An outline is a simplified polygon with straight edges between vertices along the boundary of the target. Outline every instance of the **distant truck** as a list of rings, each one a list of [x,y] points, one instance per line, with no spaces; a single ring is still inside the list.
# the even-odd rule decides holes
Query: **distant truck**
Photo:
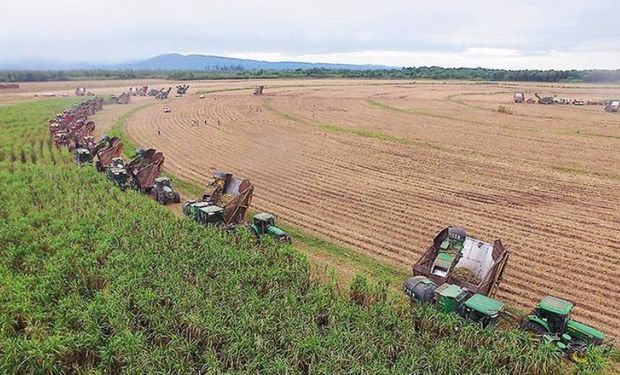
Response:
[[[437,285],[448,283],[456,285],[469,291],[487,296],[493,296],[502,280],[503,273],[509,257],[510,252],[504,247],[499,239],[492,244],[470,237],[463,228],[452,226],[444,229],[437,234],[426,251],[412,269],[414,276],[425,276]]]
[[[620,109],[620,101],[618,100],[613,100],[611,101],[605,105],[605,108],[604,108],[606,112],[618,112]]]
[[[514,102],[517,103],[522,103],[526,100],[525,99],[524,93],[515,93],[514,96]]]

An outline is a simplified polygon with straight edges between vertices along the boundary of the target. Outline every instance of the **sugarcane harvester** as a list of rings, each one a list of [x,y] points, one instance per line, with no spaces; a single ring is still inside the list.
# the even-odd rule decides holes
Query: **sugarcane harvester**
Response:
[[[126,168],[130,178],[130,185],[133,189],[138,190],[144,193],[150,193],[156,179],[160,176],[164,161],[164,157],[162,153],[153,149],[145,150],[139,147],[136,151],[135,155],[127,164]]]
[[[189,85],[177,85],[176,88],[176,95],[178,96],[182,96],[187,93],[188,89],[189,89]]]
[[[484,327],[497,325],[500,319],[500,315],[504,312],[505,306],[503,302],[487,296],[470,291],[457,285],[446,283],[439,286],[425,276],[415,276],[408,279],[405,283],[403,287],[404,292],[413,302],[431,304],[438,310],[445,313],[455,313],[464,319],[478,323]]]
[[[120,156],[122,151],[122,145],[121,141],[118,137],[114,137],[104,136],[100,142],[95,146],[93,154],[97,159],[95,163],[96,169],[100,172],[104,172],[111,165],[112,159]]]
[[[448,283],[456,285],[469,291],[487,296],[493,296],[502,281],[503,273],[509,257],[510,253],[503,245],[499,239],[492,244],[470,237],[463,228],[452,226],[444,229],[437,234],[421,258],[413,267],[413,276],[425,276],[437,285]]]

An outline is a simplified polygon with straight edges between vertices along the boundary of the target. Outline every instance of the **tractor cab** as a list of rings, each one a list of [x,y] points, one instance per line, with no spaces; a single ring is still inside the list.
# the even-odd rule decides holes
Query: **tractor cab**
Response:
[[[116,183],[121,189],[121,190],[125,190],[128,185],[129,180],[129,176],[127,172],[124,168],[114,168],[112,167],[107,169],[106,174],[108,178]]]
[[[547,322],[550,332],[556,333],[565,331],[566,326],[570,318],[570,314],[574,306],[572,303],[552,296],[545,296],[540,302],[534,311],[535,315]]]
[[[109,168],[116,169],[125,169],[125,163],[123,158],[119,157],[115,157],[111,159],[111,160]]]
[[[254,215],[252,225],[251,223],[250,228],[257,238],[259,238],[264,235],[268,235],[274,238],[276,241],[284,243],[292,243],[289,235],[279,228],[275,226],[275,215],[268,213],[261,213]]]
[[[253,224],[256,229],[256,232],[260,235],[266,234],[270,226],[275,226],[275,216],[271,214],[267,213],[263,213],[253,216]]]
[[[176,203],[180,203],[180,197],[179,193],[174,190],[171,184],[171,180],[167,177],[162,176],[154,179],[153,186],[151,190],[151,196],[157,201],[161,204]]]
[[[214,224],[224,224],[224,217],[223,208],[212,204],[213,203],[202,201],[192,201],[186,202],[183,206],[183,213],[197,222],[205,225]]]
[[[202,208],[207,207],[212,205],[211,203],[203,201],[189,201],[191,202],[186,202],[183,206],[183,211],[185,215],[192,218],[193,220],[198,221],[199,214],[199,210]]]
[[[156,188],[161,189],[165,191],[172,191],[171,183],[169,178],[167,177],[159,177],[153,180]]]
[[[449,227],[445,233],[443,238],[440,239],[438,252],[434,262],[433,263],[431,269],[432,274],[442,277],[447,277],[448,274],[453,265],[457,262],[464,247],[464,244],[467,237],[465,229],[458,227]]]
[[[438,287],[435,291],[434,299],[434,303],[438,310],[442,312],[448,313],[457,312],[459,308],[467,298],[468,294],[466,290],[456,285],[446,283]]]
[[[224,219],[223,208],[217,206],[211,205],[209,206],[201,207],[198,211],[198,216],[197,221],[202,224],[206,225],[213,224],[211,225],[224,224]]]
[[[93,157],[89,150],[85,148],[78,148],[74,150],[76,164],[80,166],[92,164],[93,158]]]
[[[462,305],[459,314],[464,318],[481,323],[483,327],[496,325],[499,321],[499,317],[505,306],[504,303],[493,298],[488,297],[481,294],[474,294]]]

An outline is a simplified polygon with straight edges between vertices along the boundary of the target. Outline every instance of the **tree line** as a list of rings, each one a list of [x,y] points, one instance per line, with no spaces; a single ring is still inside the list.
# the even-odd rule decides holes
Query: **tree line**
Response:
[[[0,71],[0,82],[27,82],[95,80],[144,79],[196,80],[207,79],[246,79],[259,78],[263,79],[282,78],[363,78],[386,79],[420,79],[443,80],[500,81],[566,82],[611,83],[620,83],[620,69],[616,70],[513,70],[478,68],[446,68],[434,66],[430,67],[404,67],[400,69],[366,70],[344,70],[320,68],[287,70],[247,70],[241,69],[237,66],[220,67],[216,70],[192,71],[125,70],[108,70],[100,69],[32,71]]]

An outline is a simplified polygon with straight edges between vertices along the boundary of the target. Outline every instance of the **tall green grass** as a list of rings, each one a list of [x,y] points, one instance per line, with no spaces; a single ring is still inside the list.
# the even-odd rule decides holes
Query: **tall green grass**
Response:
[[[233,240],[223,233],[177,217],[168,210],[136,192],[122,192],[92,169],[73,166],[69,153],[47,148],[44,115],[51,116],[61,102],[20,107],[29,112],[10,132],[0,131],[2,149],[20,150],[43,141],[42,151],[35,146],[36,160],[0,160],[0,373],[38,374],[43,373],[263,373],[504,374],[562,374],[569,370],[550,345],[539,345],[518,331],[489,331],[426,307],[411,308],[403,299],[392,300],[385,286],[369,283],[363,276],[356,277],[347,294],[341,294],[333,283],[321,284],[312,279],[307,260],[291,246],[254,246],[250,238]],[[15,108],[0,108],[1,119]],[[6,122],[0,122],[1,130],[10,129]]]

